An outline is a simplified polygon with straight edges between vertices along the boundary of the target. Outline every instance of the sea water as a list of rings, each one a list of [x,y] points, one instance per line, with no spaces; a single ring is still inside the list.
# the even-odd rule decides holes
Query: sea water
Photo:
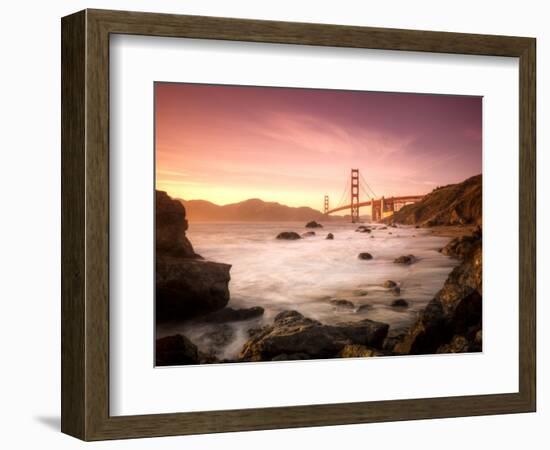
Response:
[[[371,233],[356,232],[357,224],[338,222],[324,223],[322,228],[306,229],[303,223],[191,223],[187,234],[196,251],[206,259],[231,264],[229,289],[231,297],[228,306],[235,308],[264,307],[264,317],[250,321],[231,324],[234,334],[229,345],[214,351],[220,357],[235,358],[247,338],[247,329],[269,324],[276,314],[284,310],[296,310],[306,316],[328,324],[356,321],[366,318],[387,323],[392,328],[405,329],[414,322],[418,314],[439,290],[457,261],[441,254],[439,250],[451,239],[432,235],[429,229],[402,226],[396,228],[375,224]],[[201,347],[204,337],[213,334],[206,326],[187,323],[164,326],[156,329],[159,337],[177,332],[184,333]],[[294,231],[301,234],[307,231],[315,231],[316,235],[296,240],[279,240],[275,237],[282,231]],[[416,262],[406,265],[393,263],[395,258],[410,254],[416,256]],[[351,308],[334,307],[330,299],[346,299],[355,305]],[[397,296],[382,285],[387,280],[393,280],[401,289]],[[395,308],[390,304],[398,298],[406,299],[408,308]],[[370,260],[360,260],[357,255],[362,252],[368,252],[374,257]],[[335,235],[333,240],[325,239],[328,233]]]

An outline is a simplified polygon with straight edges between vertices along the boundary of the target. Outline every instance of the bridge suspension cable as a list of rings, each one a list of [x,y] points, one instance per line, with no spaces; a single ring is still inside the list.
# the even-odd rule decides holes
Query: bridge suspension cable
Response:
[[[374,198],[378,198],[377,196],[370,186],[366,181],[363,176],[361,172],[360,171],[359,175],[362,182],[369,190],[372,194],[372,196],[370,195],[365,191],[368,197]]]

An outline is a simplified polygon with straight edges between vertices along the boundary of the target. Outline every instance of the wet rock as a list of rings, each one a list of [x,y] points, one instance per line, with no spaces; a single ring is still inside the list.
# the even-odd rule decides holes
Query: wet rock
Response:
[[[466,337],[458,335],[455,335],[448,344],[444,344],[438,348],[437,353],[462,353],[469,352],[470,344]]]
[[[358,232],[368,232],[366,231],[367,229],[369,233],[370,231],[370,227],[365,225],[361,225],[357,227],[355,231]]]
[[[359,259],[364,260],[369,260],[373,259],[373,257],[370,253],[366,252],[363,252],[358,255],[358,257]]]
[[[328,302],[332,305],[338,308],[349,309],[354,309],[355,307],[354,303],[348,300],[344,299],[332,299]]]
[[[346,344],[358,344],[373,347],[381,346],[388,330],[389,325],[365,319],[358,322],[333,325],[326,325],[312,319],[305,317],[297,311],[283,311],[276,316],[272,325],[266,327],[260,332],[251,337],[245,344],[240,354],[240,359],[244,361],[268,361],[282,354],[288,355],[298,353],[307,355],[309,359],[335,357]]]
[[[293,353],[289,354],[283,353],[272,358],[271,361],[282,361],[301,360],[305,360],[310,359],[309,355],[305,353]]]
[[[161,321],[174,320],[185,320],[216,311],[225,307],[230,299],[228,284],[230,280],[229,273],[231,266],[227,264],[212,262],[199,259],[191,259],[157,255],[156,264],[156,318]]]
[[[199,354],[197,346],[185,336],[181,334],[178,334],[161,338],[156,340],[155,353],[156,366],[186,365],[189,364],[195,364],[199,363]]]
[[[395,308],[405,308],[409,306],[408,300],[407,302],[406,300],[401,298],[393,301],[392,300],[391,306]]]
[[[383,226],[383,227],[378,228],[378,230],[387,230],[387,226]]]
[[[230,265],[205,260],[195,253],[185,233],[188,227],[185,208],[179,201],[171,199],[165,192],[156,191],[155,225],[156,237],[156,300],[155,304],[157,321],[176,320],[180,321],[207,314],[225,307],[230,298],[228,286],[230,278]]]
[[[398,264],[402,264],[409,265],[417,261],[414,255],[410,254],[408,255],[400,256],[394,260],[394,263]]]
[[[358,307],[357,310],[358,313],[362,313],[372,309],[372,305],[368,304],[363,304]]]
[[[353,293],[357,296],[366,296],[368,295],[368,291],[364,290],[358,290]]]
[[[408,330],[403,328],[399,328],[395,329],[391,328],[388,333],[383,345],[382,349],[389,354],[398,354],[395,350],[396,346],[402,342],[407,336]]]
[[[351,344],[345,346],[339,353],[338,356],[342,358],[349,358],[370,357],[375,356],[375,351],[363,345]]]
[[[399,352],[407,354],[427,354],[434,353],[445,344],[451,344],[453,337],[458,335],[466,338],[473,350],[477,348],[481,351],[481,345],[475,346],[475,341],[478,330],[481,330],[482,308],[482,244],[480,238],[463,262],[453,269],[441,289],[422,312],[406,338],[398,347]],[[451,345],[458,349],[457,342]]]
[[[326,237],[327,240],[332,240],[334,239],[334,235],[332,233],[328,233]]]
[[[395,281],[391,280],[387,280],[383,283],[383,287],[388,288],[392,288],[397,286],[397,283]]]
[[[301,239],[300,235],[298,233],[289,231],[285,231],[287,232],[282,232],[277,235],[276,239],[283,240],[294,240]]]
[[[310,221],[304,226],[307,228],[323,228],[323,226],[319,223],[315,221]]]
[[[262,316],[264,313],[264,308],[258,306],[249,308],[237,309],[229,307],[220,310],[210,314],[200,319],[205,322],[214,323],[221,323],[239,321],[244,321],[253,319]]]
[[[389,292],[395,296],[399,296],[401,292],[401,290],[399,286],[395,286],[391,288],[390,287]]]
[[[303,233],[302,232],[301,237],[305,238],[303,237],[311,237],[316,235],[317,234],[313,231],[309,231],[307,232]]]
[[[474,234],[472,235],[468,235],[455,238],[449,242],[446,246],[441,249],[441,253],[448,256],[460,259],[465,259],[475,248],[476,242],[481,238]]]

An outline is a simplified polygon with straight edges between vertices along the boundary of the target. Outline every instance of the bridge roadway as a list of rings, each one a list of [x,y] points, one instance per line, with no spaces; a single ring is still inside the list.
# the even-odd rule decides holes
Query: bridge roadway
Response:
[[[409,196],[387,197],[388,198],[383,197],[379,199],[370,200],[358,203],[357,205],[358,207],[371,206],[373,202],[378,204],[383,198],[385,203],[413,203],[418,201],[422,199],[425,195],[407,195]],[[329,214],[340,211],[351,209],[351,204],[346,205],[338,207],[327,211],[327,214]]]

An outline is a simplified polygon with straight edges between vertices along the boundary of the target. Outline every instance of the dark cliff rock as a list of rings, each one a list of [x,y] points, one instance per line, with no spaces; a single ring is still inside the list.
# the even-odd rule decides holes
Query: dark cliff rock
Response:
[[[252,335],[243,348],[239,358],[244,361],[262,361],[278,359],[285,359],[286,355],[300,354],[300,359],[308,359],[337,357],[346,345],[354,344],[366,346],[370,348],[378,348],[382,346],[389,328],[387,324],[372,321],[367,319],[357,322],[334,325],[325,325],[315,320],[305,317],[297,311],[283,311],[276,316],[273,324],[265,327]]]
[[[228,288],[230,265],[205,260],[195,253],[192,246],[185,233],[188,227],[185,208],[180,202],[172,199],[164,192],[156,191],[156,317],[158,321],[179,320],[185,320],[224,308],[227,304],[230,297]]]
[[[390,223],[398,223],[421,226],[482,224],[482,175],[477,175],[459,183],[437,188],[427,195],[419,202],[405,206],[392,216],[383,221]]]
[[[186,219],[186,211],[184,207],[180,202],[169,197],[167,193],[162,191],[156,191],[155,224],[156,250],[157,255],[160,254],[185,257],[200,257],[194,251],[192,245],[185,234],[188,228],[188,222]]]
[[[401,342],[396,344],[394,352],[400,354],[424,354],[440,352],[475,351],[481,351],[482,303],[482,239],[479,233],[472,242],[468,253],[464,254],[462,263],[454,268],[441,289],[422,312],[408,334]]]

